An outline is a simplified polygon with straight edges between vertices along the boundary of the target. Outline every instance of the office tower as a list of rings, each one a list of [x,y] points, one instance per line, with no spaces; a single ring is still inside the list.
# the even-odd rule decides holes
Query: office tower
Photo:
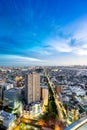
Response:
[[[20,104],[20,94],[21,96],[20,91],[18,88],[10,88],[12,89],[5,90],[4,93],[4,104],[2,105],[6,106],[10,107],[8,108],[14,109],[18,108]]]
[[[25,85],[26,83],[25,92],[25,98],[28,104],[35,102],[40,100],[40,75],[38,73],[34,72],[31,73],[26,75],[26,80]]]

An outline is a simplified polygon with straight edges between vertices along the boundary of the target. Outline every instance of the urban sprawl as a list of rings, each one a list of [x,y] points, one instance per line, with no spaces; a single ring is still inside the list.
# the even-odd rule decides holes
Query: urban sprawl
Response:
[[[0,129],[5,130],[63,130],[67,128],[72,124],[80,119],[85,118],[87,114],[87,67],[85,66],[32,66],[28,67],[0,67]]]

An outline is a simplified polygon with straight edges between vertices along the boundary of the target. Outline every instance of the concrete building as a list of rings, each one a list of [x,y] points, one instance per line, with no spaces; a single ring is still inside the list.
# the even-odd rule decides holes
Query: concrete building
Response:
[[[3,123],[1,124],[7,128],[11,128],[12,124],[13,125],[16,118],[16,116],[7,112],[6,112],[2,110],[1,112],[0,110],[0,122],[1,122]]]
[[[39,101],[40,99],[40,75],[38,73],[34,72],[31,73],[27,75],[26,74],[26,79],[25,86],[26,84],[25,91],[25,97],[27,104],[29,104],[33,102]]]
[[[41,86],[41,98],[43,101],[43,105],[46,106],[48,105],[48,86],[44,85],[45,86]]]

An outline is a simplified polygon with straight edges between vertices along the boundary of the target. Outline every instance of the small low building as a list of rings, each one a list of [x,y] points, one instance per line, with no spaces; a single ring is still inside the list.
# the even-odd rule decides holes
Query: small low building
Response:
[[[16,118],[16,116],[7,112],[6,112],[2,110],[1,112],[0,110],[0,122],[2,122],[2,125],[7,128],[11,127],[13,125]]]

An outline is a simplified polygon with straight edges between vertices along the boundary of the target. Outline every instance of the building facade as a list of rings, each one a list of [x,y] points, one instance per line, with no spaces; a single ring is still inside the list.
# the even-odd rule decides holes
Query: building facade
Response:
[[[11,128],[11,127],[14,123],[16,119],[16,116],[10,113],[6,112],[2,110],[1,112],[0,110],[0,122],[2,122],[2,124],[0,124],[7,128]]]
[[[16,109],[19,105],[20,97],[21,93],[20,95],[20,90],[17,88],[10,88],[12,89],[5,90],[4,93],[4,104],[2,105],[7,106],[12,109]]]
[[[44,85],[45,86],[41,86],[41,98],[43,101],[43,105],[46,106],[48,105],[48,86]]]
[[[25,90],[25,97],[27,104],[29,104],[40,100],[40,75],[38,73],[34,72],[31,73],[26,75],[26,79],[25,84],[26,85]]]

